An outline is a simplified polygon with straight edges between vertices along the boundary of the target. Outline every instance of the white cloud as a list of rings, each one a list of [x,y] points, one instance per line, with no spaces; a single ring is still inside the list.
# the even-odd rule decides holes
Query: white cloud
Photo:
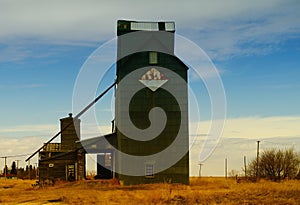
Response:
[[[227,158],[228,164],[228,172],[233,169],[239,171],[243,175],[242,171],[244,156],[246,156],[247,162],[249,162],[254,159],[255,159],[256,155],[257,144],[256,139],[246,138],[222,138],[218,145],[210,157],[207,160],[200,162],[204,164],[202,168],[202,175],[209,176],[225,176],[224,166],[225,162],[225,158]],[[294,148],[298,153],[300,150],[300,140],[299,136],[295,137],[277,137],[265,139],[261,140],[260,145],[260,151],[271,148],[276,148],[285,149]],[[191,175],[198,176],[199,166],[199,146],[201,143],[199,145],[193,147],[190,151],[190,167]]]
[[[86,139],[96,137],[107,134],[111,133],[112,127],[108,125],[98,125],[90,124],[82,122],[81,131],[81,137],[82,139]]]
[[[296,151],[300,152],[300,129],[299,125],[300,121],[300,116],[274,116],[272,117],[248,117],[227,119],[225,125],[222,136],[220,138],[219,142],[213,141],[217,144],[216,148],[210,156],[203,162],[204,166],[203,175],[224,175],[224,160],[227,155],[229,162],[229,170],[233,169],[240,170],[243,165],[243,156],[247,156],[249,160],[254,158],[256,153],[256,141],[261,140],[261,149],[273,147],[285,149],[284,148],[294,147]],[[198,126],[198,133],[190,133],[190,141],[194,142],[190,152],[191,160],[191,175],[198,175],[200,154],[203,149],[204,141],[210,140],[210,136],[207,136],[211,126],[211,121],[201,121],[198,123],[194,122],[190,123],[190,130],[196,130],[195,127]]]
[[[23,84],[7,85],[1,85],[0,83],[0,89],[26,89],[39,88],[45,86],[41,84],[37,84],[33,83],[34,84]]]
[[[42,146],[45,141],[45,139],[44,138],[35,136],[35,137],[10,138],[6,138],[0,137],[0,157],[8,156],[7,160],[7,164],[9,168],[10,167],[12,163],[12,161],[21,160],[19,163],[19,167],[24,167],[28,164],[26,162],[25,164],[25,159],[30,156],[33,152]],[[31,163],[32,163],[34,167],[36,165],[33,164],[37,162],[37,157],[36,155],[33,159],[32,157]]]
[[[91,45],[89,42],[99,43],[112,38],[116,36],[116,20],[121,19],[144,20],[175,20],[178,33],[192,39],[214,58],[225,58],[237,55],[261,55],[273,51],[282,42],[299,34],[300,26],[298,9],[300,5],[298,1],[269,1],[271,0],[242,2],[235,0],[228,1],[224,3],[213,1],[208,2],[198,1],[175,1],[169,2],[153,1],[149,2],[139,1],[111,1],[104,3],[100,1],[55,1],[48,2],[33,0],[17,1],[6,1],[2,0],[0,8],[1,17],[0,22],[0,41],[4,44],[13,44],[21,39],[59,44],[68,44]],[[9,57],[15,59],[26,57],[26,53],[13,55],[9,55],[10,50],[7,50]],[[20,51],[25,50],[20,47]]]
[[[210,26],[205,25],[199,32],[197,36],[190,36],[192,40],[196,41],[212,58],[225,59],[229,57],[243,55],[264,55],[275,51],[279,48],[280,44],[287,40],[297,37],[300,31],[300,24],[297,20],[300,15],[291,10],[284,8],[281,12],[275,10],[274,13],[267,15],[254,17],[242,16],[236,16],[237,20],[228,20],[225,22],[222,20],[212,21]]]
[[[300,122],[300,116],[278,116],[276,117],[255,117],[243,118],[227,119],[226,124],[223,135],[225,137],[249,138],[263,139],[268,138],[279,137],[283,137],[300,136],[300,127],[298,126]]]
[[[252,117],[230,118],[225,120],[225,126],[223,131],[222,138],[231,138],[258,139],[256,140],[262,139],[278,137],[291,137],[300,136],[300,127],[298,126],[300,122],[300,116],[273,116],[271,117]],[[211,125],[211,121],[200,121],[199,123],[195,122],[190,123],[190,130],[196,130],[195,127],[198,126],[198,133],[189,133],[192,135],[207,134],[209,130]]]
[[[47,134],[50,132],[52,132],[58,129],[58,125],[52,124],[42,124],[40,125],[20,125],[12,126],[0,127],[0,135],[4,135],[8,133],[26,133],[30,132],[32,136],[33,135],[38,133],[42,133]]]
[[[30,56],[31,54],[31,52],[27,50],[24,46],[20,45],[16,46],[18,45],[11,46],[13,45],[7,45],[9,46],[0,47],[0,62],[7,61],[19,61]],[[0,41],[1,43],[1,39]]]

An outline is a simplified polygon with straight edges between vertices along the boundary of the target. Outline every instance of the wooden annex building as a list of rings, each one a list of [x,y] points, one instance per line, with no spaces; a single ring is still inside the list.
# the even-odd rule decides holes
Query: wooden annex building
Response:
[[[86,162],[85,157],[86,153],[93,154],[97,154],[97,174],[95,178],[100,179],[109,179],[115,177],[113,170],[113,154],[111,146],[116,143],[116,134],[114,133],[108,135],[80,141],[80,120],[73,118],[71,112],[67,118],[60,119],[61,127],[61,143],[46,143],[39,152],[39,180],[41,183],[49,180],[54,182],[58,180],[71,181],[86,179]],[[105,143],[105,138],[110,144]]]

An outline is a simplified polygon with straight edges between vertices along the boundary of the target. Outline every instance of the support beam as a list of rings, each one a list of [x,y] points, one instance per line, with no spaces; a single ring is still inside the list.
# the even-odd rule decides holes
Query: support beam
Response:
[[[79,119],[80,116],[82,115],[91,107],[102,97],[112,88],[115,86],[116,82],[115,82],[111,85],[103,92],[89,104],[80,112],[74,117],[74,120]],[[37,150],[25,160],[26,162],[28,161],[34,156],[48,144],[54,140],[57,137],[65,130],[71,125],[73,124],[73,121],[72,121],[63,128],[55,135],[41,147]]]

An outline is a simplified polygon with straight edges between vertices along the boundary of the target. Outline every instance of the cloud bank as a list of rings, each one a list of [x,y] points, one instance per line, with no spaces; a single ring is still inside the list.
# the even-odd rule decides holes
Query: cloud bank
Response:
[[[210,176],[208,175],[219,176],[224,175],[224,160],[227,156],[229,164],[229,171],[232,169],[240,170],[243,165],[243,156],[247,156],[248,160],[254,159],[256,152],[256,141],[261,140],[261,150],[272,147],[285,148],[294,147],[296,151],[300,151],[300,130],[299,126],[300,116],[289,117],[291,116],[283,116],[281,117],[269,117],[265,118],[257,117],[227,119],[223,134],[216,148],[210,157],[204,161],[203,175]],[[54,132],[58,129],[57,125],[42,125],[28,126],[18,126],[5,129],[0,129],[0,157],[7,156],[32,153],[41,146],[55,134]],[[191,175],[198,175],[199,167],[199,157],[205,140],[209,140],[208,131],[210,128],[210,121],[204,121],[197,124],[200,126],[197,133],[190,133],[190,140],[192,144],[190,152],[190,163]],[[109,133],[112,128],[108,125],[102,125],[98,127],[99,133],[91,132],[96,129],[91,125],[87,125],[83,124],[81,129],[82,139],[85,139],[100,136],[98,135]],[[13,134],[17,134],[22,131],[31,134],[35,134],[35,136],[13,137],[5,137],[8,133]],[[22,159],[21,166],[25,165],[24,161],[26,157],[14,157],[9,159],[8,164],[17,159]],[[32,163],[37,162],[37,158],[33,158]],[[198,126],[195,122],[189,126]],[[88,169],[94,169],[94,167],[88,167]]]
[[[267,0],[261,1],[241,2],[237,0],[226,1],[226,3],[211,1],[204,2],[195,0],[186,2],[177,0],[170,2],[153,1],[149,2],[135,1],[110,1],[105,3],[93,0],[87,1],[62,1],[54,0],[49,2],[34,0],[14,1],[2,0],[0,8],[1,17],[0,22],[0,43],[9,47],[0,49],[12,54],[17,49],[21,52],[10,56],[11,60],[19,60],[26,57],[26,52],[22,54],[24,42],[37,42],[51,44],[97,46],[101,43],[116,36],[116,21],[120,19],[141,20],[153,21],[168,20],[176,21],[176,32],[193,40],[215,59],[222,59],[239,55],[263,55],[278,49],[278,45],[289,39],[299,37],[300,25],[299,19],[300,15],[298,11],[300,5],[300,1],[273,1]]]

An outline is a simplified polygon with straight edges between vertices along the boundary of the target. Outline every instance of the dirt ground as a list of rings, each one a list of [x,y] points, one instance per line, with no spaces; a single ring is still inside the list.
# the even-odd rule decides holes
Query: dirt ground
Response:
[[[51,204],[55,205],[64,204],[160,204],[300,204],[300,181],[293,180],[280,182],[260,181],[255,183],[243,181],[237,183],[235,179],[214,178],[190,178],[190,186],[175,184],[156,184],[132,186],[121,186],[112,180],[101,181],[95,180],[88,180],[69,183],[63,182],[59,182],[52,186],[41,187],[32,185],[36,181],[24,180],[0,180],[0,204]]]

